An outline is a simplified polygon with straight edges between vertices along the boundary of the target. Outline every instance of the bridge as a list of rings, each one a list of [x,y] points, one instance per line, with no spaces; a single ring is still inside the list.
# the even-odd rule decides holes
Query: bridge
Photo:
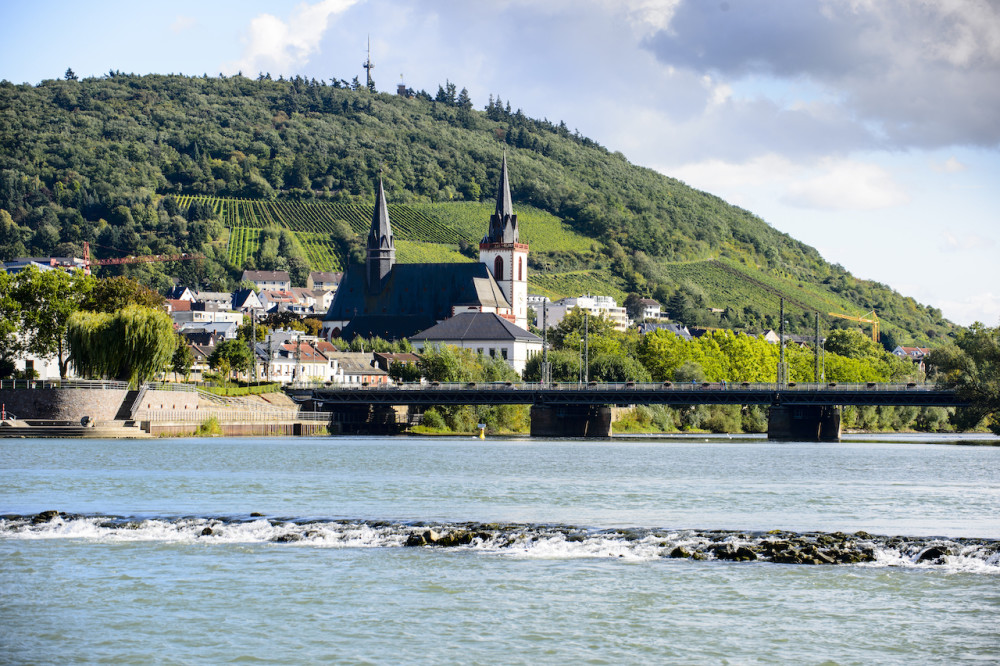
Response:
[[[358,407],[377,411],[395,406],[531,404],[531,434],[538,436],[602,437],[611,436],[611,406],[664,404],[669,405],[736,404],[769,406],[769,438],[777,440],[839,441],[841,406],[874,406],[959,407],[967,404],[952,391],[921,384],[765,383],[596,383],[434,383],[426,384],[402,384],[394,386],[337,386],[289,391],[298,399],[311,401],[315,409],[335,412]]]

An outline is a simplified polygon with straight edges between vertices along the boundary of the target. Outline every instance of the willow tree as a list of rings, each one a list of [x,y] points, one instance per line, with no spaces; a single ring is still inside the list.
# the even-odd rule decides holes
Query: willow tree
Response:
[[[127,381],[136,387],[159,372],[170,362],[176,345],[176,339],[171,318],[164,311],[132,305],[114,313],[77,312],[69,319],[67,335],[71,354],[70,358],[80,375],[93,378],[101,377]]]

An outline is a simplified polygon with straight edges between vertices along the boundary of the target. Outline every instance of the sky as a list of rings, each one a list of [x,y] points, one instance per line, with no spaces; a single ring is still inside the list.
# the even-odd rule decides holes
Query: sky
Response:
[[[28,2],[0,0],[0,79],[28,84],[61,77],[69,66],[81,77],[102,76],[108,72],[273,75],[364,80],[365,40],[370,39],[376,88],[391,93],[399,82],[433,93],[447,80],[467,88],[477,108],[483,108],[492,93],[530,116],[564,123],[637,164],[657,170],[757,214],[774,227],[818,249],[825,259],[939,309],[955,323],[1000,325],[1000,2],[993,0],[457,0],[168,1]]]

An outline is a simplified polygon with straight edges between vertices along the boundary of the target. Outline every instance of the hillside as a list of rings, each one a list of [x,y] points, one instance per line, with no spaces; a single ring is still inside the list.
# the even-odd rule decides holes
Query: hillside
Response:
[[[399,241],[399,261],[461,261],[485,230],[503,146],[508,150],[515,203],[531,246],[532,289],[554,297],[584,291],[654,296],[694,323],[760,327],[774,322],[778,296],[787,297],[793,329],[804,327],[811,310],[861,313],[876,308],[893,340],[924,344],[953,331],[937,309],[921,305],[880,284],[858,280],[838,266],[826,263],[815,250],[774,229],[749,212],[628,161],[558,123],[532,119],[495,100],[478,112],[448,85],[434,99],[422,91],[411,98],[353,90],[314,81],[110,74],[99,79],[45,81],[37,86],[0,84],[0,210],[0,257],[16,254],[79,254],[85,240],[98,256],[201,251],[207,260],[182,264],[150,264],[118,268],[157,288],[167,285],[170,276],[214,290],[232,287],[243,267],[288,268],[300,277],[311,268],[338,268],[358,255],[357,232],[366,227],[375,182],[381,169]],[[707,307],[726,310],[723,317],[708,314]]]

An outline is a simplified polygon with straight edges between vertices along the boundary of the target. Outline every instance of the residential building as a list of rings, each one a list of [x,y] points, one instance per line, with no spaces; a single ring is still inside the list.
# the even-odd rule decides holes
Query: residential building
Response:
[[[271,290],[286,291],[291,288],[290,274],[286,271],[252,271],[248,270],[243,273],[241,280],[253,282],[260,290]]]
[[[535,354],[542,352],[543,342],[541,338],[515,325],[507,319],[493,313],[461,313],[409,338],[418,353],[437,345],[451,345],[466,349],[470,349],[481,355],[492,357],[502,357],[517,373],[523,373],[528,359]]]
[[[343,277],[343,272],[310,272],[307,279],[306,288],[313,290],[336,291]]]
[[[573,298],[565,298],[555,302],[547,307],[547,326],[552,327],[557,326],[568,313],[577,307],[595,317],[602,316],[610,320],[617,331],[626,331],[629,325],[629,320],[625,307],[620,307],[612,296],[593,296],[587,295]]]
[[[662,314],[662,307],[660,303],[654,299],[642,298],[639,302],[642,307],[642,311],[640,316],[642,321],[651,319],[656,320],[661,318]]]
[[[262,313],[264,309],[260,300],[256,292],[253,289],[245,288],[236,290],[232,295],[232,309],[245,313]]]
[[[656,323],[643,323],[638,325],[638,330],[641,335],[646,335],[655,331],[660,330],[672,333],[688,342],[693,338],[687,327],[679,323],[669,322],[658,322]]]

